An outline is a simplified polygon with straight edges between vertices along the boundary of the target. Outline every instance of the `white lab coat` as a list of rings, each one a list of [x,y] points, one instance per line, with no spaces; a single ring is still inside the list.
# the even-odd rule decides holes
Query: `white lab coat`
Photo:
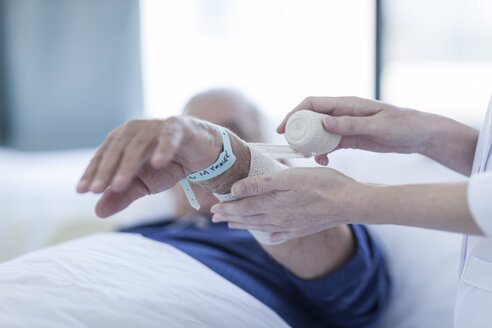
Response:
[[[455,312],[455,328],[492,328],[492,322],[492,98],[478,142],[473,165],[472,175],[468,187],[468,203],[471,213],[477,224],[487,237],[471,236],[465,236],[463,242],[459,284]]]

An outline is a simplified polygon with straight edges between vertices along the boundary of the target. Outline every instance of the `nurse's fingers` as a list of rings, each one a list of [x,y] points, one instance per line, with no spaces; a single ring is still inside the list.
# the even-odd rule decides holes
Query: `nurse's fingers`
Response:
[[[264,195],[260,195],[258,196],[249,197],[239,200],[237,200],[225,203],[218,203],[211,207],[211,212],[215,214],[220,214],[230,216],[245,216],[263,214],[270,212],[272,208],[272,200]]]
[[[267,225],[269,224],[261,225],[257,225],[245,224],[234,222],[229,222],[227,226],[231,229],[233,229],[252,230],[264,232],[277,232],[282,231],[282,228],[274,225]]]
[[[285,133],[286,124],[289,118],[296,112],[300,110],[310,110],[318,112],[323,113],[329,114],[339,103],[339,98],[335,97],[307,97],[292,110],[288,113],[281,123],[277,128],[277,133]]]
[[[327,156],[327,154],[322,154],[320,155],[316,155],[315,157],[315,161],[319,164],[325,166],[327,166],[329,162],[329,160]]]
[[[369,117],[362,117],[342,116],[338,117],[334,116],[326,116],[322,121],[323,128],[327,131],[336,134],[343,136],[371,135],[374,131],[378,131],[377,124],[378,122],[374,120]]]
[[[275,225],[273,217],[263,214],[244,216],[239,216],[219,214],[213,214],[212,221],[216,223],[221,222],[225,222],[225,221],[249,225],[262,225],[266,224],[271,225]]]
[[[270,235],[270,240],[273,242],[285,241],[303,237],[316,233],[320,231],[315,227],[306,227],[308,228],[303,228],[293,229],[290,231],[286,231],[284,228],[283,231],[273,232],[271,236]]]
[[[292,114],[299,110],[312,110],[320,113],[329,114],[333,116],[367,116],[372,115],[381,110],[384,104],[376,101],[357,97],[307,97],[288,114],[277,128],[277,133],[285,133],[285,127],[288,120]]]
[[[302,237],[307,235],[308,233],[301,232],[297,231],[283,231],[279,232],[273,232],[271,236],[270,237],[270,241],[272,242],[276,242],[287,241],[293,239]]]
[[[239,181],[235,182],[231,188],[232,194],[237,197],[248,197],[257,195],[273,191],[282,190],[287,190],[288,188],[285,182],[280,171],[280,172],[268,175],[260,176],[256,176],[248,177]]]

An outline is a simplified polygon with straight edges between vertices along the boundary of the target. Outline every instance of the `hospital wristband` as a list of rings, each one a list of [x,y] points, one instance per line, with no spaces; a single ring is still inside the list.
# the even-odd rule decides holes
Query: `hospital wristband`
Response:
[[[200,210],[200,205],[193,192],[188,180],[195,181],[205,181],[216,177],[228,170],[232,167],[236,160],[236,158],[232,151],[231,143],[227,131],[223,127],[215,126],[218,129],[222,139],[223,147],[223,151],[219,155],[218,159],[211,165],[204,169],[190,174],[185,178],[179,181],[191,206],[197,210]]]

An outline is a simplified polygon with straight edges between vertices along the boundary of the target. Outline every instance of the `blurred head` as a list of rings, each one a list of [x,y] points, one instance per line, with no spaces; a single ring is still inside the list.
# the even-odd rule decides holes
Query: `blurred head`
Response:
[[[190,99],[184,108],[183,114],[192,116],[228,128],[242,139],[248,142],[264,142],[264,135],[262,127],[263,121],[261,114],[255,105],[238,92],[226,89],[213,89],[196,95]],[[183,191],[178,184],[173,189],[175,200],[175,213],[179,217],[191,214],[195,211],[189,204]],[[219,201],[209,192],[196,185],[192,185],[193,190],[201,206],[200,212],[208,213],[212,205]]]

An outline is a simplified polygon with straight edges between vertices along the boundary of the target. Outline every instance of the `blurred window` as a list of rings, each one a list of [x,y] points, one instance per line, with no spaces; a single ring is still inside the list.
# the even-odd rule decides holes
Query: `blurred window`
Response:
[[[141,0],[142,46],[144,94],[146,114],[153,117],[163,117],[178,113],[188,98],[195,93],[211,87],[235,87],[251,97],[272,117],[277,121],[305,97],[312,95],[354,95],[369,97],[373,96],[374,44],[374,2],[365,0],[340,1],[336,0],[271,0],[267,1],[209,0],[189,0],[171,1]]]
[[[478,127],[483,119],[489,98],[492,92],[492,0],[382,0],[383,23],[382,54],[383,68],[382,73],[381,98],[388,102],[446,115]]]

